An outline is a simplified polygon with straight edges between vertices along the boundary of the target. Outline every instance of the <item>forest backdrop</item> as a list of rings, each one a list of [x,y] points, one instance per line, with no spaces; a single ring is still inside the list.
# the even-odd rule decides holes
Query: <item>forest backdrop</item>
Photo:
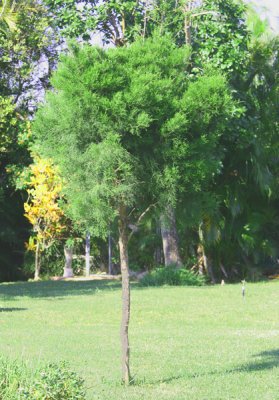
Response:
[[[117,217],[121,209],[126,215],[127,233],[133,233],[128,245],[131,270],[137,271],[150,270],[165,264],[182,264],[210,277],[210,281],[250,279],[254,280],[277,271],[279,214],[278,205],[278,38],[253,10],[240,1],[226,0],[182,1],[110,1],[100,4],[94,1],[87,1],[30,0],[0,2],[0,180],[0,281],[33,278],[35,267],[35,254],[42,275],[63,275],[64,247],[73,247],[75,254],[83,255],[86,229],[91,231],[91,253],[94,266],[106,271],[108,267],[108,234],[112,239],[113,273],[120,273]],[[53,129],[49,119],[45,118],[49,133],[37,122],[34,136],[32,122],[46,91],[50,100],[53,87],[64,94],[65,120],[59,129]],[[58,132],[65,132],[68,126],[80,135],[79,139],[68,130],[67,145],[61,153],[54,148]],[[105,138],[113,150],[103,159],[97,157],[100,151],[93,144]],[[90,39],[95,32],[101,34],[108,49],[92,49]],[[105,176],[113,185],[100,188],[100,168],[117,173]],[[48,143],[52,145],[54,160],[60,153],[60,166],[43,157]],[[74,268],[77,274],[83,271],[84,259],[76,259]],[[123,193],[128,200],[124,210],[120,206]],[[58,127],[58,112],[52,119],[53,127]],[[128,184],[115,187],[115,178]],[[79,184],[83,190],[80,196],[74,194]],[[65,163],[67,151],[72,170]],[[87,172],[82,170],[81,161],[88,166]],[[54,75],[60,55],[60,66]],[[77,71],[81,65],[84,75]],[[119,159],[124,169],[119,169]],[[98,159],[100,163],[89,162]]]

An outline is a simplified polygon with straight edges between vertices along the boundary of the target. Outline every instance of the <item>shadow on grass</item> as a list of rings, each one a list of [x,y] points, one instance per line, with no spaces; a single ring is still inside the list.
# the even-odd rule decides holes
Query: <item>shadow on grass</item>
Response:
[[[122,287],[120,282],[104,280],[105,281],[97,280],[93,280],[89,281],[52,281],[30,282],[20,282],[0,285],[0,299],[8,300],[12,300],[16,297],[45,298],[57,297],[62,298],[68,296],[93,295],[98,292],[103,291],[119,290]]]
[[[17,282],[0,284],[0,299],[10,301],[17,297],[44,298],[62,298],[68,296],[90,295],[102,291],[121,290],[121,281],[104,279],[104,280],[74,281],[50,281],[28,282]],[[138,282],[131,282],[131,290],[147,290],[151,287],[144,287],[139,285]],[[165,289],[165,287],[158,287],[158,289]]]
[[[74,281],[50,281],[26,282],[0,283],[0,299],[10,301],[17,297],[44,298],[62,298],[66,296],[91,295],[97,292],[104,291],[117,290],[121,290],[121,281],[104,279],[104,280]],[[163,286],[159,287],[143,286],[138,283],[131,281],[131,290],[144,290],[155,289],[164,290],[170,288],[170,287],[175,288],[175,286]],[[191,286],[191,288],[201,288],[197,286]]]
[[[243,364],[235,368],[230,369],[226,369],[223,371],[217,370],[219,371],[213,371],[205,373],[199,373],[191,375],[188,375],[188,378],[198,378],[213,375],[222,375],[238,373],[250,373],[252,372],[268,370],[279,367],[279,349],[272,350],[266,351],[250,356],[255,359],[245,364]],[[179,379],[181,377],[174,377],[171,380]]]
[[[139,386],[156,385],[164,383],[168,384],[175,380],[186,379],[190,377],[186,374],[180,374],[178,375],[172,376],[164,378],[157,379],[153,380],[154,379],[151,380],[147,378],[137,379],[135,376],[132,380],[131,384],[135,386]]]
[[[0,306],[0,313],[3,312],[7,312],[22,311],[27,310],[27,308],[15,308],[17,307],[9,308],[1,308]]]
[[[156,385],[164,383],[168,384],[181,379],[198,379],[203,377],[214,376],[223,376],[228,374],[241,373],[249,373],[258,371],[269,370],[274,368],[279,367],[279,349],[273,349],[275,350],[266,351],[256,354],[251,357],[256,359],[255,360],[239,366],[235,368],[222,370],[210,371],[202,373],[190,374],[185,371],[185,374],[180,374],[167,377],[159,379],[152,380],[146,379],[137,380],[136,376],[133,384],[137,386],[146,386],[147,384]]]
[[[255,360],[241,366],[236,369],[236,371],[241,371],[245,372],[245,371],[249,372],[261,370],[267,370],[272,369],[276,367],[279,367],[279,349],[276,349],[272,350],[266,351],[253,355],[253,358],[255,358]]]

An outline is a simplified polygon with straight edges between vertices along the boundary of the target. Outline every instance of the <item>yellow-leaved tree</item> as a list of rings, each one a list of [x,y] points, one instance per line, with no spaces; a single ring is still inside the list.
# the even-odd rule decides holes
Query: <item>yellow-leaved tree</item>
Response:
[[[57,240],[61,237],[63,232],[67,228],[64,224],[65,220],[65,215],[59,204],[59,199],[61,199],[61,192],[62,180],[59,172],[59,168],[53,164],[52,160],[48,159],[42,159],[36,155],[33,163],[30,167],[29,179],[26,183],[28,187],[27,191],[28,195],[28,199],[24,204],[25,215],[32,225],[35,235],[31,237],[26,245],[27,249],[35,252],[35,270],[34,279],[38,281],[42,259],[42,254],[44,250],[48,248]]]

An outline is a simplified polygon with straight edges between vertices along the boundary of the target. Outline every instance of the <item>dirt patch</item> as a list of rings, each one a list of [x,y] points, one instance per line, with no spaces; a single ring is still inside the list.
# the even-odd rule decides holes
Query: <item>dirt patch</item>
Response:
[[[118,275],[112,275],[94,274],[96,275],[91,275],[88,277],[82,277],[84,276],[78,277],[73,277],[69,278],[57,276],[50,277],[50,280],[57,281],[61,280],[66,281],[82,281],[101,280],[120,280],[122,276]]]

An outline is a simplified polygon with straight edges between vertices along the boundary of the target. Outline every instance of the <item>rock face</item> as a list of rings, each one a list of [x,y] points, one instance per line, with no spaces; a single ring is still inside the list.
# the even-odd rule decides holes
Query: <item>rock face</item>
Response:
[[[73,248],[71,247],[68,248],[64,247],[64,251],[66,262],[65,264],[63,277],[69,278],[74,276],[72,266],[73,252]]]

